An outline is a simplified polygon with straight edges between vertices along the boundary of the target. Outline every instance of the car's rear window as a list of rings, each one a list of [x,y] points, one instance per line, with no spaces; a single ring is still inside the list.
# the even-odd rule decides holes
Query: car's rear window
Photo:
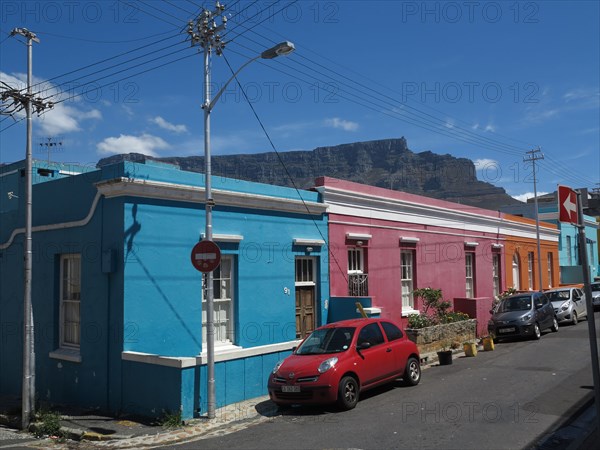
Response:
[[[350,347],[355,330],[353,327],[338,327],[336,328],[327,328],[316,330],[299,346],[295,353],[297,355],[305,355],[329,353],[337,353],[345,351]]]

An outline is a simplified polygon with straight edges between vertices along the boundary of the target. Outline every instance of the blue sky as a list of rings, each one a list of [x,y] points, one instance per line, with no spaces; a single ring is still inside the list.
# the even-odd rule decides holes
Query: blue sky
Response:
[[[240,73],[239,79],[278,151],[305,150],[344,143],[405,136],[411,149],[469,158],[477,164],[479,178],[504,188],[515,197],[533,191],[531,165],[523,162],[524,153],[539,145],[546,159],[539,162],[538,192],[551,192],[558,184],[593,188],[600,182],[600,9],[597,1],[472,2],[250,1],[224,2],[229,19],[224,37],[226,59],[234,69],[263,50],[283,40],[293,41],[297,51],[288,57],[255,62]],[[186,42],[185,25],[204,6],[213,9],[213,1],[132,1],[30,2],[4,1],[0,6],[0,79],[18,89],[24,86],[27,59],[22,37],[9,37],[11,29],[22,26],[36,33],[41,41],[33,47],[33,70],[36,94],[55,102],[56,106],[34,121],[34,158],[47,159],[47,143],[63,143],[51,149],[50,159],[93,166],[100,158],[117,153],[138,152],[158,156],[203,155],[202,80],[202,54]],[[213,155],[272,151],[269,143],[237,85],[232,82],[212,113]],[[1,118],[0,162],[8,163],[25,158],[25,122],[20,115]],[[223,56],[212,59],[213,86],[218,90],[231,73]]]

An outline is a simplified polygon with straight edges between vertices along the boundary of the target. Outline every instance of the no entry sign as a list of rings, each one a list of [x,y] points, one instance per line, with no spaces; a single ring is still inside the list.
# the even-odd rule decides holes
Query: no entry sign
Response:
[[[200,272],[207,273],[214,271],[219,266],[221,258],[221,254],[220,249],[215,242],[207,240],[202,240],[193,247],[191,254],[191,261],[193,266]]]

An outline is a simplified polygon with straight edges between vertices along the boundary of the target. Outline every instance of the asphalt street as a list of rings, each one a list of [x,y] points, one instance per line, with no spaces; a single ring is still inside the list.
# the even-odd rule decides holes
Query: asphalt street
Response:
[[[295,407],[284,411],[265,422],[236,427],[237,432],[216,436],[208,434],[199,440],[171,447],[179,450],[216,448],[241,449],[288,449],[347,448],[373,449],[390,448],[425,449],[520,449],[533,447],[552,431],[565,422],[580,408],[593,390],[587,322],[583,321],[576,326],[562,325],[557,333],[545,332],[540,341],[516,341],[497,344],[494,352],[480,352],[475,358],[457,357],[451,366],[434,366],[424,371],[421,383],[416,387],[402,387],[398,384],[378,389],[364,395],[355,410],[340,413],[333,408]],[[596,327],[599,322],[596,312]]]

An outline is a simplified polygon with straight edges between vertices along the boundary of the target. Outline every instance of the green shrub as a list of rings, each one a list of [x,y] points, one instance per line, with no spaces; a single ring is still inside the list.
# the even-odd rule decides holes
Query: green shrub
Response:
[[[61,429],[61,423],[60,425],[61,416],[59,413],[46,410],[40,410],[36,416],[36,422],[39,422],[39,426],[36,428],[34,433],[36,437],[51,436],[63,437],[63,433]]]
[[[408,316],[408,328],[416,329],[423,328],[439,324],[451,323],[466,320],[470,318],[467,314],[460,312],[450,311],[451,303],[447,301],[442,301],[442,293],[441,289],[435,289],[428,287],[413,290],[413,296],[416,298],[421,298],[423,305],[423,312],[419,314],[413,314]]]

